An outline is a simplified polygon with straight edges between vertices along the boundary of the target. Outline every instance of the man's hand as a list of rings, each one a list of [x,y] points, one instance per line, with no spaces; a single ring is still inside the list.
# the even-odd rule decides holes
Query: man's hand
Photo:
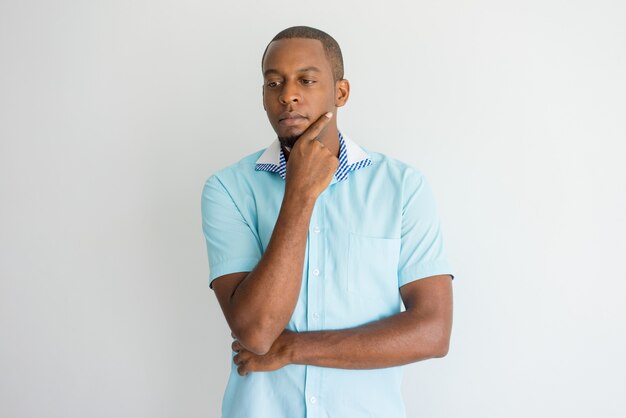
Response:
[[[274,342],[269,352],[264,355],[257,355],[247,350],[236,340],[232,344],[232,350],[237,353],[234,357],[233,361],[238,367],[238,371],[239,375],[244,376],[251,372],[267,372],[276,370],[290,364],[290,357],[289,342],[295,333],[291,331],[285,330]]]
[[[286,194],[295,192],[297,195],[315,200],[329,184],[337,169],[339,163],[338,158],[334,155],[317,139],[332,117],[332,113],[328,112],[311,124],[296,142],[289,154],[286,179]]]

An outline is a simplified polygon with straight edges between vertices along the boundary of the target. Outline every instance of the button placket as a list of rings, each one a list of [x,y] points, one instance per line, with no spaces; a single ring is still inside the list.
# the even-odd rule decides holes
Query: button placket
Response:
[[[307,327],[309,331],[320,330],[319,311],[319,306],[321,294],[323,290],[323,269],[320,258],[323,253],[322,245],[323,241],[320,233],[321,229],[320,224],[321,216],[323,212],[324,198],[323,194],[318,198],[311,217],[308,239],[309,239],[308,254],[309,265],[307,285]]]
[[[307,330],[312,331],[320,330],[322,325],[321,309],[322,309],[324,287],[324,265],[323,256],[324,252],[323,245],[324,241],[321,232],[322,219],[324,212],[324,193],[318,197],[311,219],[308,237],[309,246],[308,251],[307,290],[307,303],[306,307],[307,321]],[[305,401],[308,411],[306,416],[317,417],[321,410],[320,405],[319,393],[320,387],[320,371],[317,367],[306,365],[305,390]]]

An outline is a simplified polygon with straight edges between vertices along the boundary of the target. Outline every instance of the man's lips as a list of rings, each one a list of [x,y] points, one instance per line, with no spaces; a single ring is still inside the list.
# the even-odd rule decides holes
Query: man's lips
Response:
[[[306,117],[298,113],[294,112],[283,112],[279,117],[279,122],[278,120],[279,125],[284,126],[291,126],[296,125],[301,123],[307,119]]]

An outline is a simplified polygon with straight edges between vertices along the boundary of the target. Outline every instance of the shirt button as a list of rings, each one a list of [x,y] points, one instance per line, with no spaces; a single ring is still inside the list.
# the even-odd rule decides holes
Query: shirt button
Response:
[[[318,401],[317,400],[315,396],[312,396],[310,399],[310,403],[313,404],[314,404]]]
[[[312,273],[314,276],[318,276],[320,272],[319,271],[318,269],[314,269],[312,272]]]
[[[315,319],[315,320],[319,319],[319,314],[317,313],[313,313],[313,319]]]
[[[319,233],[320,231],[320,227],[317,225],[315,225],[314,230],[315,233]]]

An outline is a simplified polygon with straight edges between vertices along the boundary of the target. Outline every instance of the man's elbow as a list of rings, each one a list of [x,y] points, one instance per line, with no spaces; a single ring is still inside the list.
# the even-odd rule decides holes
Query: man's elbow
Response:
[[[268,331],[264,331],[262,327],[256,326],[246,328],[242,328],[234,330],[235,337],[245,349],[257,355],[264,355],[269,352],[278,335],[274,335]]]
[[[271,345],[265,341],[259,341],[252,339],[248,341],[240,341],[243,346],[249,351],[257,355],[261,356],[266,354],[271,350]]]
[[[437,341],[437,342],[433,344],[432,351],[432,357],[435,358],[442,358],[446,356],[448,354],[449,350],[449,338],[442,338]]]
[[[427,331],[416,338],[422,343],[416,345],[422,347],[421,351],[422,351],[421,355],[424,359],[429,358],[442,358],[446,356],[449,351],[451,331],[450,327],[446,324],[443,324],[439,321],[433,321],[425,327]]]
[[[447,322],[438,322],[434,327],[432,334],[431,344],[432,354],[433,358],[442,358],[446,356],[449,351],[451,332],[451,323]]]

